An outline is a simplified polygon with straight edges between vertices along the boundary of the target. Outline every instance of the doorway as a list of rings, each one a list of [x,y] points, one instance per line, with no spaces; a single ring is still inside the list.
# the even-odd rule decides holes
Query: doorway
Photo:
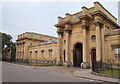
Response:
[[[64,49],[64,63],[66,61],[66,57],[65,54],[66,54]]]
[[[91,52],[91,62],[94,61],[96,61],[96,49],[92,49]]]
[[[73,54],[73,61],[74,65],[73,63],[74,67],[81,67],[81,63],[83,62],[83,47],[82,43],[77,43],[74,45]]]
[[[96,59],[96,49],[95,48],[91,50],[91,57],[92,67],[92,71],[95,71]]]

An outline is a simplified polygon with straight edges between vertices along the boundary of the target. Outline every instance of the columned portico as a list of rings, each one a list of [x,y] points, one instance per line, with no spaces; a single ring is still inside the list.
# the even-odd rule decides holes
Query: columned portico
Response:
[[[60,26],[62,26],[63,35],[61,38],[62,40],[60,44],[60,34],[58,34],[58,47],[60,47],[61,47],[61,52],[60,49],[58,51],[59,57],[62,57],[62,61],[63,65],[67,65],[69,64],[75,66],[73,67],[90,68],[94,65],[91,65],[94,63],[106,60],[105,57],[114,56],[114,52],[114,48],[109,47],[108,51],[107,49],[109,45],[110,47],[112,44],[116,44],[112,40],[115,36],[111,38],[109,37],[112,36],[108,33],[110,33],[112,34],[113,30],[119,28],[116,23],[116,18],[105,9],[100,3],[96,2],[94,3],[94,7],[88,8],[84,6],[82,7],[82,11],[74,14],[65,13],[66,16],[64,17],[58,17],[58,22],[55,26],[58,28]],[[111,44],[108,44],[108,40],[112,41],[111,42]],[[110,51],[111,55],[107,52]],[[117,58],[113,57],[112,59],[116,59]],[[105,28],[102,27],[104,26]],[[105,33],[106,31],[107,33]]]

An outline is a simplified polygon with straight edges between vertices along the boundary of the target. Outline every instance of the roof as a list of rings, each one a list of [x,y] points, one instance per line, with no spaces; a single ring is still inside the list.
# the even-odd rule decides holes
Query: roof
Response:
[[[58,38],[53,36],[41,34],[33,32],[25,32],[25,33],[18,35],[18,36],[22,35],[26,33],[39,35],[48,37],[55,38],[57,39]]]
[[[56,43],[57,43],[57,40],[52,40],[54,41],[48,41],[40,43],[41,45],[44,44]]]
[[[50,44],[57,43],[59,41],[57,40],[51,40],[53,41],[49,41],[43,42],[39,44],[35,45],[32,45],[29,47],[33,46],[37,46],[41,45]]]
[[[28,33],[35,34],[45,36],[54,38],[58,38],[56,37],[55,37],[48,35],[41,34],[33,32],[25,32]]]

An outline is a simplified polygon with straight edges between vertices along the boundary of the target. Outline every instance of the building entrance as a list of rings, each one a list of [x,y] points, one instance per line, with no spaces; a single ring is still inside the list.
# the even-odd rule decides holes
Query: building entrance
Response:
[[[83,53],[82,49],[83,51],[83,47],[82,43],[78,43],[74,45],[73,55],[73,59],[74,67],[81,67],[81,63],[83,62]]]

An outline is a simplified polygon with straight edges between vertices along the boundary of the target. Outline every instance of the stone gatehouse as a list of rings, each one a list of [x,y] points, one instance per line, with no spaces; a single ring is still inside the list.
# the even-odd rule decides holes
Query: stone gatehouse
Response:
[[[82,7],[82,11],[81,11],[74,14],[65,13],[66,17],[58,17],[58,23],[54,26],[57,28],[58,38],[52,37],[50,36],[33,33],[27,32],[20,35],[18,37],[16,44],[16,51],[17,59],[28,59],[35,60],[35,59],[39,60],[43,60],[56,61],[57,66],[58,65],[71,66],[79,67],[88,68],[91,66],[91,62],[94,61],[100,61],[107,62],[118,63],[120,58],[120,43],[117,41],[119,40],[118,38],[120,35],[120,26],[118,25],[117,24],[117,19],[108,11],[98,2],[94,2],[94,7],[88,8],[84,6]]]

